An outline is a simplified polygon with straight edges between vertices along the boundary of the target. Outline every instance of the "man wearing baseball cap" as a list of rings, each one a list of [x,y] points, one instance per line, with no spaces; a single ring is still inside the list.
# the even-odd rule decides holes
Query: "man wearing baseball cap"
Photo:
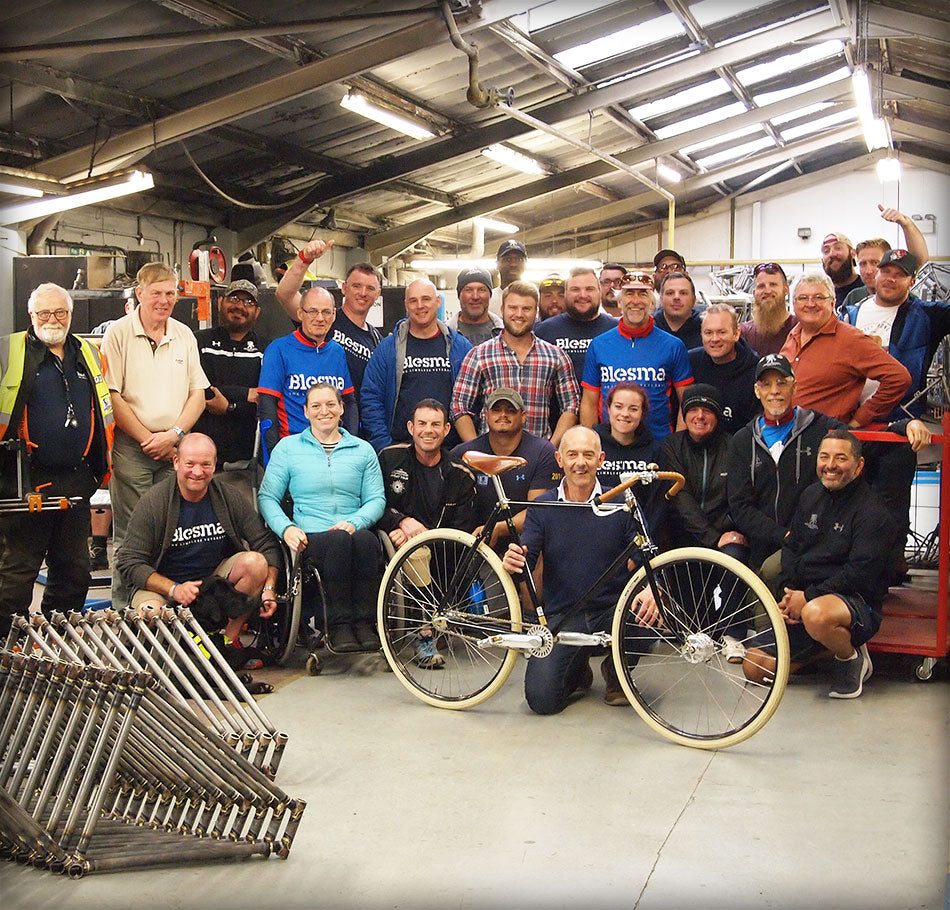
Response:
[[[659,291],[660,284],[665,274],[675,271],[682,272],[687,272],[687,267],[685,259],[676,251],[671,249],[662,249],[655,256],[653,260],[654,268],[654,287]]]
[[[459,332],[475,346],[501,333],[503,326],[503,319],[488,310],[492,291],[492,280],[488,269],[474,268],[460,271],[457,278],[457,292],[459,297],[460,311],[448,323],[449,328]]]
[[[853,243],[843,232],[831,232],[824,237],[821,248],[822,268],[834,284],[835,292],[835,308],[840,307],[847,295],[854,289],[863,287],[863,282],[854,269],[856,255]]]
[[[657,328],[652,314],[657,302],[652,273],[643,269],[627,273],[623,280],[620,297],[621,319],[617,326],[593,338],[588,347],[583,373],[580,422],[587,427],[607,420],[605,402],[610,389],[620,381],[636,382],[645,389],[649,398],[648,417],[650,428],[657,441],[662,441],[671,431],[671,415],[677,414],[677,429],[683,426],[678,402],[684,388],[693,381],[686,347],[681,340]]]
[[[205,395],[205,409],[193,429],[209,436],[215,443],[219,465],[252,458],[256,426],[257,390],[265,342],[254,330],[260,311],[258,286],[249,280],[238,280],[232,282],[218,299],[218,326],[196,332],[201,365],[211,384]]]
[[[516,390],[504,386],[493,391],[486,400],[485,411],[488,431],[454,448],[451,453],[453,460],[460,460],[465,452],[471,452],[524,458],[527,463],[524,469],[505,472],[499,477],[506,495],[512,501],[526,501],[533,500],[559,483],[563,475],[555,457],[555,450],[550,441],[524,430],[526,415],[524,399]],[[489,475],[477,472],[475,509],[480,527],[484,524],[496,502],[495,492]],[[499,522],[493,530],[492,545],[506,541],[508,534],[506,522]],[[512,518],[519,531],[523,528],[525,513],[523,509]]]
[[[496,265],[499,275],[499,287],[495,288],[492,293],[490,308],[492,312],[500,315],[504,289],[512,282],[522,280],[527,265],[527,254],[525,245],[520,241],[510,238],[505,240],[499,245],[496,257]]]
[[[910,373],[911,382],[902,399],[886,417],[891,421],[902,421],[908,411],[919,418],[926,409],[926,395],[911,401],[926,386],[928,369],[939,344],[950,332],[950,304],[938,301],[926,302],[911,293],[918,269],[918,260],[914,254],[904,249],[891,249],[883,254],[878,268],[874,296],[846,310],[842,318],[872,337]],[[906,446],[880,443],[869,447],[868,475],[871,482],[891,510],[902,534],[897,563],[901,562],[909,521],[910,498],[917,461],[915,454]]]

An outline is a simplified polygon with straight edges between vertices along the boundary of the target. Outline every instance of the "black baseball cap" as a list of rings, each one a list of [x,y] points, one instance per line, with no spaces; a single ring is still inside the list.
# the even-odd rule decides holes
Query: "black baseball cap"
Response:
[[[676,258],[682,265],[684,270],[686,267],[686,261],[677,251],[670,249],[661,249],[655,256],[653,260],[654,268],[658,267],[663,258],[671,257]]]
[[[916,257],[911,253],[905,249],[892,249],[885,252],[879,264],[879,269],[887,265],[894,265],[900,268],[910,277],[915,278],[919,267],[919,263]]]
[[[512,239],[507,239],[500,244],[495,258],[499,259],[507,253],[512,252],[516,252],[525,258],[527,258],[526,246],[520,241]]]
[[[792,367],[789,361],[784,355],[778,354],[769,354],[764,356],[758,361],[755,371],[755,379],[758,380],[766,372],[772,370],[776,371],[786,377],[793,377],[794,375]]]

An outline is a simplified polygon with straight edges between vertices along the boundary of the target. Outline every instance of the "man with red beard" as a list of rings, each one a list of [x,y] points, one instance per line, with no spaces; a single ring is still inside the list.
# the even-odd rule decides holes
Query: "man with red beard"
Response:
[[[797,324],[797,318],[789,312],[787,303],[788,281],[782,266],[774,262],[756,264],[753,270],[754,277],[752,309],[752,319],[739,324],[740,335],[760,357],[779,353],[792,327]]]

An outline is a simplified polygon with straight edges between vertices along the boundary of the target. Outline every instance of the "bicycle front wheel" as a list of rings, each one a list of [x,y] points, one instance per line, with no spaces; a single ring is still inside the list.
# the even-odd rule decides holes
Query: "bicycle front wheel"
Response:
[[[649,586],[644,568],[639,570],[627,585],[618,603],[612,630],[612,654],[622,688],[636,711],[652,728],[675,743],[713,750],[742,742],[763,727],[778,707],[786,684],[789,667],[789,647],[783,619],[767,587],[748,567],[721,552],[700,548],[683,548],[664,553],[651,562],[664,626],[648,630],[635,620],[635,598]],[[746,678],[740,655],[723,640],[730,635],[743,647],[762,635],[751,631],[753,625],[771,627],[775,643],[775,667],[760,681]]]
[[[398,550],[384,572],[378,599],[378,626],[384,652],[396,677],[418,698],[440,708],[461,709],[478,705],[499,690],[517,662],[517,652],[491,643],[492,635],[521,631],[520,603],[515,586],[496,554],[483,544],[476,546],[473,535],[450,529],[437,529],[419,534]]]

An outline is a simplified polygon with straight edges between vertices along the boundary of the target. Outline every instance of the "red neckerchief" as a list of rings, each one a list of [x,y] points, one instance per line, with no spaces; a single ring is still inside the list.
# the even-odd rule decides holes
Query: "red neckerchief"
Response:
[[[793,419],[795,410],[795,406],[792,406],[782,417],[775,419],[771,419],[763,414],[763,420],[766,426],[781,426]]]
[[[622,318],[618,324],[618,328],[621,335],[631,340],[645,337],[654,329],[654,319],[651,315],[647,322],[643,327],[634,329],[629,329],[626,325]]]

